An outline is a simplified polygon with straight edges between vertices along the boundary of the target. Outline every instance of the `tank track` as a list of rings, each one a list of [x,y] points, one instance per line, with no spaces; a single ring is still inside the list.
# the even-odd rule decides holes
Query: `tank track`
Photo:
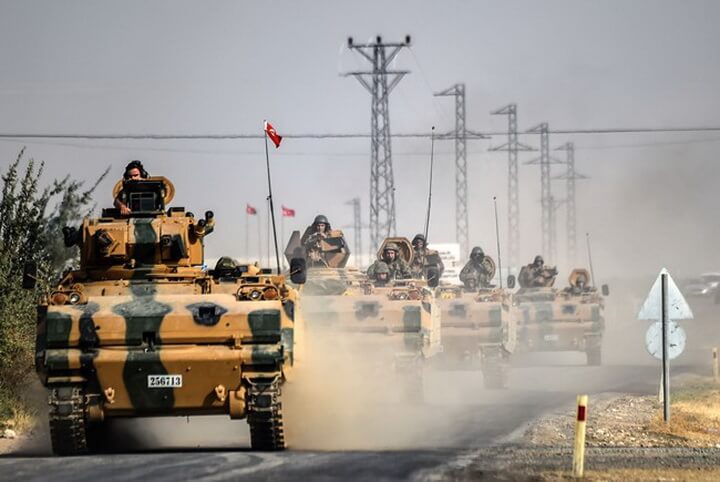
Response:
[[[285,450],[284,428],[282,414],[282,406],[280,400],[280,378],[273,379],[251,380],[248,390],[248,422],[250,429],[251,446],[253,450],[270,451]]]
[[[59,385],[50,388],[49,399],[49,424],[53,452],[57,455],[76,455],[88,453],[87,426],[85,414],[85,406],[83,388],[79,385]]]

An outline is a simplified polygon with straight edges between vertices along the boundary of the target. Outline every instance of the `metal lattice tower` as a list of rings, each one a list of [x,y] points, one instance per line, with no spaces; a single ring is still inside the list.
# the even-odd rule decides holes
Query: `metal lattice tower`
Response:
[[[385,237],[396,234],[396,225],[393,166],[392,164],[389,110],[389,93],[409,71],[389,70],[388,68],[393,60],[403,48],[410,46],[410,36],[406,36],[404,43],[384,43],[379,35],[374,43],[355,44],[352,38],[348,38],[348,47],[355,51],[372,64],[372,70],[348,72],[344,76],[354,76],[370,93],[372,98],[371,105],[371,171],[370,194],[370,236],[372,249],[376,249]]]
[[[553,224],[554,217],[552,212],[555,208],[551,185],[551,164],[561,162],[551,158],[550,154],[549,137],[549,127],[547,123],[541,123],[541,124],[527,131],[528,132],[540,134],[540,157],[526,164],[539,164],[541,173],[541,212],[542,248],[542,253],[552,262],[556,262],[556,255],[557,253],[555,241],[553,234],[554,229]]]
[[[575,167],[575,156],[574,143],[568,142],[556,150],[566,151],[566,173],[552,178],[566,181],[566,234],[567,238],[566,243],[567,257],[567,261],[570,266],[574,266],[576,262],[577,248],[576,204],[576,180],[581,179],[587,179],[587,176],[577,173]]]
[[[455,128],[454,132],[455,144],[455,155],[456,219],[456,240],[460,246],[461,253],[464,257],[469,249],[467,194],[467,153],[466,144],[467,140],[466,119],[465,84],[459,83],[443,91],[436,93],[435,96],[455,96]]]
[[[534,149],[518,142],[517,123],[517,104],[510,104],[501,108],[491,112],[491,115],[508,115],[508,139],[507,143],[495,148],[489,149],[492,151],[508,151],[508,219],[509,267],[518,267],[520,262],[519,256],[520,236],[519,181],[518,156],[518,151],[530,151]]]
[[[361,216],[361,199],[357,197],[345,203],[348,205],[352,205],[353,209],[353,223],[352,228],[354,231],[354,246],[350,247],[354,255],[356,266],[361,266],[362,262],[362,230],[363,228]]]

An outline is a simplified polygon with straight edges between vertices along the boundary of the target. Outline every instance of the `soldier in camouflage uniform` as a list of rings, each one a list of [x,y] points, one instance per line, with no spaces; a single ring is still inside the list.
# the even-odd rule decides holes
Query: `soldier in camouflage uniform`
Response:
[[[423,234],[417,234],[412,241],[414,251],[414,255],[410,267],[411,273],[413,278],[422,279],[427,278],[430,269],[440,277],[444,270],[444,265],[437,251],[428,249],[426,239]]]
[[[374,271],[374,275],[372,281],[375,286],[382,287],[386,286],[390,280],[390,269],[386,262],[378,261]]]
[[[482,248],[477,246],[472,249],[469,260],[463,268],[459,276],[460,281],[463,283],[468,291],[473,291],[479,288],[486,288],[490,286],[490,278],[491,274],[488,270],[487,266],[483,263],[485,256]]]
[[[555,267],[545,267],[543,258],[538,254],[534,259],[533,263],[523,267],[519,275],[519,283],[522,288],[545,287],[551,287],[555,277],[557,275],[557,271]]]
[[[374,279],[375,277],[375,273],[381,263],[385,263],[390,271],[390,276],[388,277],[392,280],[403,279],[407,279],[411,277],[410,269],[406,261],[400,257],[400,249],[396,243],[387,243],[383,252],[383,259],[375,262],[368,268],[367,274],[369,278]]]
[[[320,244],[322,240],[328,237],[331,231],[331,227],[327,217],[324,215],[317,215],[314,220],[312,225],[308,226],[300,240],[305,249],[308,267],[327,267],[327,263],[323,258]]]

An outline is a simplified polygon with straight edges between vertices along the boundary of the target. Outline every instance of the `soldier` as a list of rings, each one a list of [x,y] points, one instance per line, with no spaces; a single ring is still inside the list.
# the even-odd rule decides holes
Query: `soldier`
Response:
[[[322,240],[331,235],[331,226],[326,216],[321,214],[316,216],[312,225],[308,226],[301,238],[301,243],[304,247],[309,268],[316,267],[329,267],[324,257],[321,244]]]
[[[383,287],[387,285],[390,279],[390,269],[386,262],[378,261],[374,271],[374,275],[372,279],[374,285],[379,287]]]
[[[519,277],[519,282],[522,288],[543,287],[547,287],[551,286],[557,273],[556,267],[545,267],[543,258],[538,254],[534,259],[533,263],[527,265],[522,268]]]
[[[410,268],[413,278],[422,279],[427,277],[428,272],[428,268],[433,268],[438,277],[441,276],[444,270],[444,265],[437,251],[431,250],[427,248],[426,237],[422,234],[418,234],[413,238],[412,243],[414,250],[414,254]]]
[[[370,278],[374,280],[375,272],[380,264],[384,262],[388,267],[390,271],[390,276],[388,277],[392,280],[401,279],[406,279],[411,277],[410,269],[406,261],[399,256],[400,252],[400,249],[396,243],[387,243],[384,248],[382,260],[378,260],[369,267],[367,273]]]
[[[463,268],[459,276],[460,281],[465,285],[466,290],[473,291],[478,288],[486,288],[490,286],[490,280],[491,274],[487,266],[483,263],[485,259],[484,253],[481,247],[477,247],[477,246],[472,249],[469,260]]]
[[[138,160],[134,160],[126,165],[123,177],[123,182],[134,180],[147,179],[149,175],[143,166],[142,162]],[[127,215],[131,214],[131,210],[122,200],[122,190],[114,200],[114,206],[119,209],[122,215]]]

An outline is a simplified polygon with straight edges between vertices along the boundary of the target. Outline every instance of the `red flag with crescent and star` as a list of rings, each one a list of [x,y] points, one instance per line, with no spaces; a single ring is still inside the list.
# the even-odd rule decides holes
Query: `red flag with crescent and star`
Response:
[[[295,217],[295,210],[290,208],[284,207],[286,206],[281,206],[282,208],[282,216],[285,217]]]
[[[277,149],[279,147],[282,140],[282,136],[278,135],[277,131],[275,129],[269,122],[265,121],[264,128],[265,132],[274,144]]]
[[[248,204],[246,204],[246,214],[251,215],[256,215],[257,213],[257,212],[256,208]]]

